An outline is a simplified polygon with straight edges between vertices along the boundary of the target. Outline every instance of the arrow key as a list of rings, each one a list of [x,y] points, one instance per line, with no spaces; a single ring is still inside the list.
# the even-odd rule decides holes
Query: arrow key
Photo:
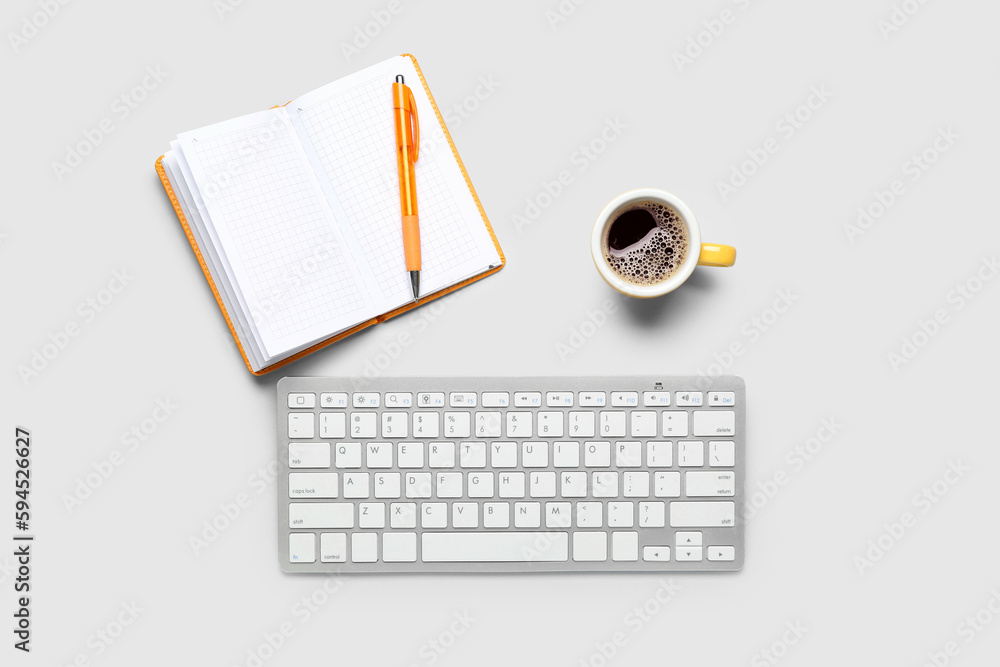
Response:
[[[682,547],[700,547],[703,545],[702,532],[698,531],[678,531],[675,535],[675,544],[679,552]]]
[[[735,547],[731,546],[712,546],[708,548],[708,561],[735,561]]]
[[[650,561],[665,562],[670,560],[670,547],[666,546],[645,546],[643,549],[643,561]]]
[[[702,547],[686,547],[676,549],[676,561],[702,561]]]

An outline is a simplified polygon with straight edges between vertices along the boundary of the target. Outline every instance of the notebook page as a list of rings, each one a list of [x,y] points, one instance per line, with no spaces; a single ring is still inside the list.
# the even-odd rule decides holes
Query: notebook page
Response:
[[[305,149],[328,180],[321,180],[338,220],[346,220],[343,233],[356,239],[374,275],[378,296],[386,300],[386,310],[412,301],[403,248],[391,87],[396,74],[403,74],[416,100],[421,133],[420,148],[416,165],[417,202],[420,219],[422,260],[421,291],[425,295],[464,280],[500,263],[497,251],[410,58],[395,57],[295,99],[288,107],[293,123],[305,134]]]
[[[222,254],[263,343],[266,355],[271,359],[377,315],[368,292],[299,143],[284,107],[254,114],[179,135],[178,143],[208,212],[205,221]]]

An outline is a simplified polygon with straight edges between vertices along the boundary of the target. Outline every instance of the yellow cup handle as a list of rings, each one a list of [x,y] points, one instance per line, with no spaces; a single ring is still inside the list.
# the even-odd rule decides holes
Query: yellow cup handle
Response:
[[[703,243],[701,247],[701,251],[699,256],[698,265],[702,266],[723,267],[730,267],[735,264],[736,254],[736,250],[733,246]]]

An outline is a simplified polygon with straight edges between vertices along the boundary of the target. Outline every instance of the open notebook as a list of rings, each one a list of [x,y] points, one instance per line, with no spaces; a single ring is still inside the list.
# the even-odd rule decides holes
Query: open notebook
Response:
[[[502,268],[504,257],[414,57],[398,56],[305,94],[282,106],[180,134],[156,167],[251,372],[260,374],[365,327],[413,307],[409,278],[405,269],[391,92],[394,76],[403,74],[416,100],[421,136],[416,172],[422,256],[420,304]]]

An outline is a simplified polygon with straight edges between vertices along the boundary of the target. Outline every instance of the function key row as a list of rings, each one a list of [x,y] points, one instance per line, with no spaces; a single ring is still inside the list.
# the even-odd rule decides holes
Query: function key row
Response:
[[[382,392],[331,392],[320,394],[319,407],[329,409],[352,407],[357,408],[409,408],[414,406],[424,408],[461,407],[467,408],[484,407],[494,407],[505,408],[511,405],[510,392],[482,392],[481,400],[478,392],[433,392],[420,392],[415,395],[411,392],[385,392],[383,401]],[[569,408],[578,405],[582,407],[604,407],[608,405],[607,392],[590,392],[553,391],[544,393],[540,392],[514,392],[513,405],[520,408],[543,407]],[[641,393],[637,392],[611,392],[611,407],[663,407],[672,405],[670,391],[646,391]],[[680,407],[703,407],[705,399],[704,392],[673,391],[673,405]],[[311,409],[316,407],[316,393],[290,393],[287,397],[287,404],[289,409]],[[730,407],[736,405],[735,392],[708,392],[708,405],[712,407]]]

